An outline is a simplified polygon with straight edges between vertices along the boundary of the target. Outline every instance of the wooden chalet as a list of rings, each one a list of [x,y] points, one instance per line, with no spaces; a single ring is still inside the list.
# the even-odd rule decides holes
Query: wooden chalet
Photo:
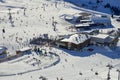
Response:
[[[57,46],[60,47],[68,49],[77,50],[79,50],[85,47],[86,45],[87,47],[90,43],[90,37],[86,34],[71,34],[73,35],[69,35],[58,41],[56,43]]]

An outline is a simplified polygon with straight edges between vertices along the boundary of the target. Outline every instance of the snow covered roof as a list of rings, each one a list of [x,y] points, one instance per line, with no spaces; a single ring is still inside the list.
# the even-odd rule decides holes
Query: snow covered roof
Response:
[[[80,13],[78,14],[80,15],[85,16],[89,16],[93,13],[86,12],[82,12]]]
[[[0,46],[0,54],[6,50],[7,50],[7,48],[2,46]]]
[[[96,41],[97,42],[102,43],[107,42],[108,43],[114,40],[116,38],[113,36],[111,36],[107,34],[100,34],[93,36],[93,38],[97,38]]]
[[[77,24],[75,25],[76,29],[78,27],[87,27],[91,26],[87,23],[88,24]]]
[[[31,50],[31,48],[29,47],[25,47],[19,50],[20,51],[24,51]]]
[[[103,29],[99,30],[99,33],[109,34],[113,34],[112,35],[117,33],[118,31],[118,29],[112,28],[108,29]]]
[[[66,14],[65,19],[70,20],[72,20],[74,17],[71,15],[67,15]]]
[[[78,17],[83,16],[78,13],[77,13],[73,15],[75,16],[73,17]]]
[[[106,34],[99,34],[92,37],[95,37],[104,39],[110,36]]]
[[[75,34],[73,35],[72,35],[61,40],[63,42],[68,42],[76,44],[78,44],[82,43],[91,37],[85,34]]]
[[[80,13],[78,13],[74,14],[74,17],[84,17],[87,16],[85,17],[91,16],[92,13],[82,12]]]

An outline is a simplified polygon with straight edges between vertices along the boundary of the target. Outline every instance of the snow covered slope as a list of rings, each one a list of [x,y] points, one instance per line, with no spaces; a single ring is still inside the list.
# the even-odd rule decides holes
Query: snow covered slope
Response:
[[[74,4],[75,4],[75,5],[84,7],[89,9],[98,11],[110,14],[114,14],[113,13],[110,8],[110,7],[109,8],[105,8],[105,5],[108,4],[112,7],[111,8],[114,7],[118,8],[120,13],[120,7],[119,3],[120,5],[120,0],[63,0]]]
[[[7,0],[3,3],[0,3],[0,45],[6,46],[11,54],[15,54],[15,51],[19,49],[24,47],[29,46],[29,40],[43,35],[44,34],[49,34],[49,36],[53,36],[54,37],[59,35],[63,35],[67,34],[76,33],[76,31],[72,31],[68,30],[68,26],[71,26],[71,23],[69,23],[64,20],[60,17],[61,15],[78,13],[84,11],[89,11],[97,13],[101,13],[100,12],[92,11],[87,9],[81,8],[79,8],[72,4],[64,2],[65,1],[58,1],[57,3],[53,0]],[[92,46],[84,48],[82,51],[71,51],[62,49],[52,48],[52,50],[50,50],[50,48],[42,46],[44,48],[49,51],[54,52],[60,56],[60,62],[56,65],[46,69],[36,70],[38,71],[33,71],[21,74],[17,74],[17,72],[31,69],[35,69],[36,67],[25,64],[24,60],[19,62],[13,63],[12,64],[9,60],[8,62],[0,63],[0,80],[41,80],[39,76],[43,76],[45,77],[49,80],[59,80],[63,77],[63,80],[105,80],[107,77],[108,71],[108,67],[106,67],[106,65],[111,64],[116,65],[120,64],[120,50],[115,51],[107,47],[104,47]],[[118,72],[116,72],[116,68],[111,69],[111,80],[117,80],[118,76]],[[119,28],[119,23],[112,19],[112,23],[115,27]],[[53,26],[53,21],[57,22],[56,26],[55,30]],[[87,50],[90,48],[94,49],[92,52]],[[78,0],[84,3],[85,0]],[[4,29],[5,31],[2,30]]]

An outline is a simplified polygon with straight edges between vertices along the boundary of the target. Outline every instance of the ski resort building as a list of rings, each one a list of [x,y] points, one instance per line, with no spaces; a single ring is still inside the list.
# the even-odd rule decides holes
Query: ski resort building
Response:
[[[86,34],[72,34],[74,35],[70,35],[66,36],[62,39],[56,42],[57,46],[60,47],[68,49],[77,50],[79,50],[85,47],[86,45],[87,47],[90,43],[90,36],[89,36]]]
[[[89,24],[85,23],[83,24],[76,24],[75,27],[77,29],[84,29],[82,30],[89,29],[91,26]]]
[[[31,52],[31,48],[30,47],[27,47],[20,49],[16,51],[16,54],[30,54]]]
[[[101,25],[99,26],[103,25],[101,26],[105,25],[103,26],[110,26],[111,24],[111,20],[109,16],[100,14],[95,14],[87,12],[82,12],[84,13],[78,13],[74,14],[75,19],[74,17],[75,24],[76,23],[82,23],[80,24],[85,23],[91,24],[89,25],[92,26],[96,26],[94,25],[98,26]]]
[[[91,43],[99,45],[105,45],[110,46],[114,46],[118,40],[119,34],[117,30],[109,29],[103,29],[105,30],[100,30],[96,31],[97,33],[97,34],[92,36],[91,39]]]
[[[91,18],[92,22],[95,24],[102,24],[106,26],[111,25],[111,20],[109,16],[103,15],[93,15]]]
[[[74,14],[75,19],[74,17],[76,23],[81,23],[79,22],[84,23],[91,22],[90,18],[92,14],[91,13],[83,12],[82,13],[78,13]]]

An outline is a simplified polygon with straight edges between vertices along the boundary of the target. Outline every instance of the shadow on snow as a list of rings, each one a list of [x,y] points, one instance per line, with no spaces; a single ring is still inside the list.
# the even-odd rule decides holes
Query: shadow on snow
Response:
[[[59,48],[73,56],[75,56],[79,57],[77,56],[82,57],[88,57],[96,54],[100,54],[104,56],[108,57],[112,59],[119,59],[120,57],[120,49],[118,49],[118,51],[115,49],[113,49],[113,50],[108,47],[104,47],[94,46],[91,46],[87,47],[79,51],[67,50],[68,49]],[[88,49],[93,49],[93,51],[89,51]]]

